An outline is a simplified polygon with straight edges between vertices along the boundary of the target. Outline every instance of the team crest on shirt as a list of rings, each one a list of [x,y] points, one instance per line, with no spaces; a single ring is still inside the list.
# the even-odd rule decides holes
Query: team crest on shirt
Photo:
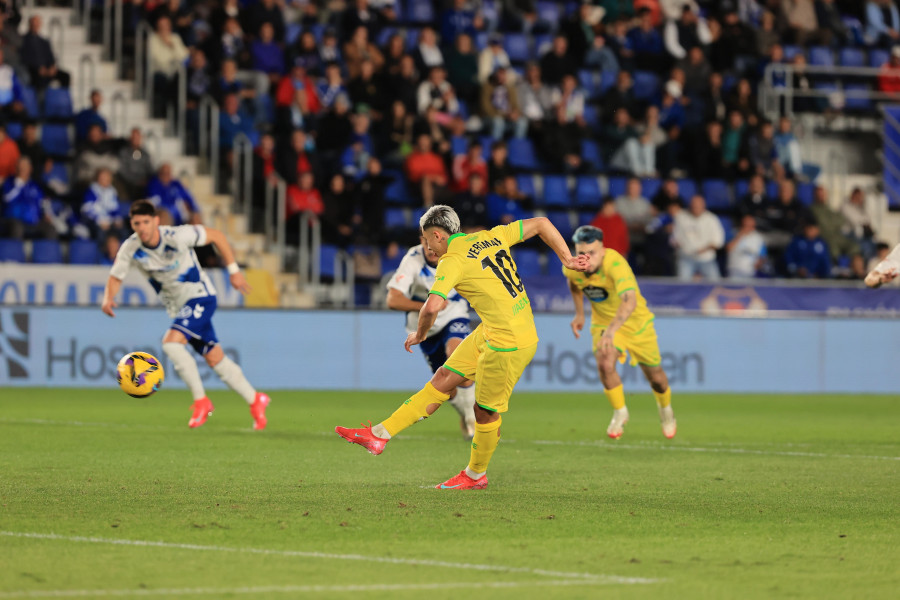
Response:
[[[605,301],[609,297],[609,293],[605,288],[593,286],[588,286],[583,289],[584,294],[593,302],[600,302]]]
[[[186,319],[191,317],[192,313],[192,307],[185,305],[179,311],[176,318],[181,318]]]

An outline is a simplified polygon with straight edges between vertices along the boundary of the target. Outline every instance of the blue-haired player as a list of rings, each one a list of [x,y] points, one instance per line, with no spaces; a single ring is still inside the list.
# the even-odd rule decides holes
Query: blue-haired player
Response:
[[[419,312],[435,282],[435,275],[438,259],[436,255],[421,244],[410,249],[402,260],[396,272],[388,284],[387,304],[390,309],[407,312],[406,325],[407,333],[416,332]],[[471,331],[468,302],[454,290],[447,298],[447,306],[439,312],[436,320],[420,347],[433,373],[439,369],[456,348]],[[475,432],[474,406],[475,402],[474,381],[465,386],[457,387],[449,402],[460,413],[462,430],[467,439],[472,439]]]
[[[244,398],[249,405],[256,430],[264,429],[267,423],[265,412],[270,400],[266,394],[256,391],[243,374],[242,369],[226,355],[220,346],[211,320],[217,305],[215,291],[209,278],[198,262],[194,247],[214,244],[225,263],[232,285],[244,294],[250,289],[234,258],[233,250],[222,232],[199,225],[161,226],[154,205],[148,201],[140,199],[131,205],[129,216],[133,233],[121,246],[110,272],[102,303],[103,312],[114,318],[115,298],[126,275],[134,267],[148,279],[157,291],[167,311],[174,321],[163,338],[162,348],[193,395],[194,400],[189,427],[195,428],[204,424],[214,407],[206,395],[197,365],[187,348],[188,343],[202,356],[223,382]]]

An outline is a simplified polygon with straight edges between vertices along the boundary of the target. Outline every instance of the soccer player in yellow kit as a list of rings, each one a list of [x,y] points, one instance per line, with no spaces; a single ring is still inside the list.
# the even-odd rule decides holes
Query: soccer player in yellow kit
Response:
[[[588,270],[582,273],[563,267],[575,305],[575,316],[571,323],[573,333],[578,339],[585,323],[584,296],[588,297],[592,306],[590,327],[594,352],[605,393],[615,412],[606,432],[613,439],[619,439],[629,418],[621,379],[616,370],[616,361],[625,363],[627,351],[631,356],[631,362],[640,366],[652,389],[657,402],[663,434],[670,439],[676,435],[676,422],[671,404],[671,392],[666,374],[660,365],[661,359],[654,324],[654,315],[647,307],[632,270],[623,256],[614,250],[603,247],[603,231],[593,226],[581,226],[574,232],[573,239],[577,256],[589,258]]]
[[[434,413],[449,397],[451,391],[467,381],[475,381],[476,399],[475,412],[476,424],[468,466],[458,474],[435,487],[439,489],[483,489],[487,487],[486,469],[500,439],[501,413],[506,412],[512,390],[536,351],[538,339],[530,303],[510,252],[510,247],[537,235],[557,254],[562,264],[577,272],[587,270],[587,257],[573,257],[564,239],[547,218],[527,219],[468,235],[461,233],[458,215],[449,206],[435,205],[419,219],[425,246],[439,257],[434,284],[424,305],[420,310],[417,331],[408,334],[405,345],[407,351],[424,340],[438,313],[445,306],[447,294],[454,289],[467,300],[482,320],[481,324],[464,340],[425,386],[401,405],[389,418],[374,426],[353,429],[336,426],[336,432],[349,442],[361,445],[374,455],[380,454],[392,436]]]

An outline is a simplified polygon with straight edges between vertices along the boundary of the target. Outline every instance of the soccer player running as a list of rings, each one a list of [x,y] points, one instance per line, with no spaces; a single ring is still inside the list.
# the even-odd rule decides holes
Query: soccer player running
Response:
[[[406,311],[406,326],[408,334],[416,331],[418,326],[418,312],[423,306],[434,283],[438,257],[421,243],[408,251],[388,285],[387,305],[391,310]],[[471,331],[468,302],[454,290],[448,294],[446,306],[438,314],[434,323],[419,346],[434,374]],[[472,440],[475,430],[475,417],[474,413],[475,397],[474,384],[468,381],[450,392],[451,396],[449,402],[460,415],[462,431],[467,440]]]
[[[588,258],[588,268],[583,274],[564,266],[563,273],[567,279],[575,307],[575,315],[570,325],[577,340],[585,324],[584,297],[588,296],[592,309],[590,328],[593,342],[593,348],[605,394],[615,412],[606,432],[610,438],[617,439],[621,437],[629,416],[621,379],[616,370],[616,361],[625,362],[627,352],[631,354],[631,364],[640,366],[653,391],[658,407],[663,434],[670,439],[676,435],[676,422],[671,404],[671,392],[666,374],[660,365],[661,359],[654,324],[654,317],[641,293],[632,270],[623,256],[614,250],[603,246],[603,231],[592,226],[581,226],[574,232],[573,239],[577,256]]]
[[[408,335],[405,345],[407,351],[424,341],[453,289],[466,298],[483,322],[464,340],[425,386],[401,405],[388,419],[374,426],[355,429],[336,427],[336,432],[347,441],[361,445],[374,455],[380,454],[390,439],[406,428],[434,413],[449,397],[450,392],[467,381],[475,381],[476,404],[474,408],[476,422],[469,463],[459,474],[436,486],[440,489],[483,489],[487,487],[486,470],[500,439],[501,414],[507,411],[509,398],[516,383],[536,352],[538,339],[530,303],[510,252],[510,247],[537,235],[556,253],[563,264],[576,271],[584,271],[588,265],[586,257],[573,258],[566,242],[548,219],[542,218],[527,219],[468,235],[461,233],[459,217],[449,206],[435,205],[419,219],[425,247],[439,257],[434,286],[419,313],[417,329]]]
[[[871,288],[878,288],[885,284],[892,282],[900,275],[900,243],[892,249],[890,253],[869,272],[864,280],[866,285]]]
[[[249,406],[256,430],[265,429],[267,421],[265,413],[270,400],[266,394],[256,391],[243,374],[242,369],[226,355],[220,346],[212,324],[212,317],[217,305],[215,291],[209,278],[198,262],[194,248],[212,243],[221,255],[234,287],[246,295],[250,289],[234,258],[233,250],[222,232],[199,225],[161,226],[155,208],[149,201],[141,200],[132,203],[129,214],[133,234],[122,244],[111,268],[102,303],[102,311],[114,318],[115,299],[124,278],[133,266],[148,279],[160,296],[167,311],[174,321],[163,338],[162,348],[193,395],[192,416],[187,424],[192,428],[201,427],[214,410],[213,405],[206,395],[196,362],[187,349],[187,343],[202,356],[223,382],[245,399]]]

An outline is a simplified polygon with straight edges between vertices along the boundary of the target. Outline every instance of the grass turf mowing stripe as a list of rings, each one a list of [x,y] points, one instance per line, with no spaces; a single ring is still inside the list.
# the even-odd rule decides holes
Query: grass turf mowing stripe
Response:
[[[584,573],[565,572],[498,565],[460,563],[423,559],[383,557],[352,554],[343,554],[258,548],[200,545],[158,541],[119,539],[77,536],[66,536],[50,533],[0,531],[0,536],[20,538],[131,546],[144,547],[152,547],[206,551],[256,554],[352,561],[358,561],[484,571],[527,574],[569,579],[631,583],[655,583],[659,580]]]

